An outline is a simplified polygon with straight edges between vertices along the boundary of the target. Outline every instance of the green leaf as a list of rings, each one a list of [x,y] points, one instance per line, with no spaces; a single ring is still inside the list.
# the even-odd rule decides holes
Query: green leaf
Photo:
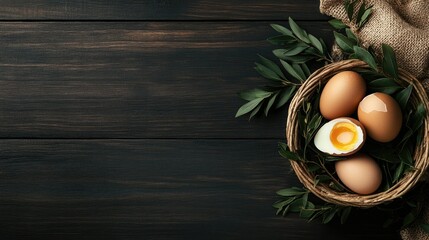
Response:
[[[353,45],[352,41],[342,34],[334,31],[334,33],[335,41],[342,50],[346,52],[351,53],[353,52]]]
[[[293,37],[293,33],[288,29],[280,25],[276,24],[270,24],[271,27],[276,31],[284,35],[290,36]]]
[[[253,89],[245,91],[239,93],[240,98],[244,99],[245,100],[250,101],[259,98],[265,98],[271,96],[272,93],[261,89],[256,88],[254,89]]]
[[[308,219],[312,217],[312,216],[316,211],[317,210],[311,209],[303,209],[305,208],[301,209],[299,217],[300,216],[301,218]]]
[[[421,129],[417,131],[416,140],[416,145],[418,145],[418,147],[421,143],[423,137],[423,133],[422,129]]]
[[[410,129],[407,129],[403,135],[399,144],[398,145],[398,146],[401,150],[405,146],[409,139],[413,134],[413,130],[409,128]]]
[[[327,47],[323,39],[321,38],[319,38],[319,40],[321,43],[323,47],[324,51],[324,55],[328,58],[330,58],[329,54],[327,54],[328,50],[327,52]]]
[[[296,88],[295,86],[291,86],[293,87],[286,88],[282,90],[279,96],[279,100],[277,101],[276,106],[275,108],[277,109],[281,107],[289,101],[295,92]]]
[[[382,65],[383,71],[390,75],[391,76],[396,79],[398,79],[398,68],[395,54],[393,50],[389,45],[383,44],[382,43],[383,58]]]
[[[392,183],[394,183],[398,182],[404,173],[404,169],[405,165],[402,161],[396,169],[392,180]]]
[[[294,56],[301,53],[302,52],[308,48],[307,46],[299,46],[295,48],[285,52],[284,55],[284,56],[289,57]]]
[[[410,126],[411,128],[414,132],[418,130],[423,123],[426,113],[426,111],[423,104],[421,103],[419,103],[413,116],[411,120],[411,124]]]
[[[276,215],[278,215],[282,212],[283,208],[278,208],[276,212]]]
[[[275,36],[267,38],[267,41],[271,43],[271,44],[278,45],[283,45],[290,44],[297,41],[296,38],[290,36],[284,35],[277,35],[279,36]]]
[[[306,208],[307,209],[312,209],[316,210],[316,208],[315,204],[311,203],[313,202],[307,201]]]
[[[326,183],[330,181],[331,180],[332,180],[330,176],[326,175],[316,175],[315,179],[314,180],[314,186],[316,186],[320,183]]]
[[[353,45],[357,45],[358,41],[358,39],[354,33],[352,32],[350,28],[346,28],[345,30],[347,37],[351,40],[352,40]]]
[[[277,49],[273,50],[273,54],[277,57],[281,59],[285,59],[288,57],[296,56],[296,55],[301,53],[302,52],[309,47],[305,46],[296,46],[298,47],[289,50],[287,49]]]
[[[313,215],[308,221],[310,222],[319,217],[325,212],[322,211],[316,211]]]
[[[303,203],[302,202],[304,208],[305,207],[307,206],[309,193],[308,192],[306,193],[302,196],[303,201],[302,199]]]
[[[365,11],[365,3],[362,3],[359,8],[356,19],[357,24],[358,23],[360,22]]]
[[[369,82],[368,86],[371,90],[381,92],[383,92],[390,95],[396,92],[401,89],[403,88],[397,84],[393,79],[389,78],[380,78]]]
[[[257,63],[255,63],[256,67],[255,66],[256,71],[264,77],[268,79],[274,80],[277,81],[282,81],[282,79],[273,71],[267,67],[261,64]]]
[[[316,37],[311,34],[308,35],[308,36],[311,43],[322,55],[324,52],[322,44]]]
[[[397,146],[401,149],[405,146],[405,142],[407,142],[410,136],[411,137],[413,135],[412,120],[413,110],[409,110],[408,114],[405,117],[403,121],[405,124],[406,128],[403,128],[402,132],[404,132],[404,134],[402,134],[400,143]],[[401,147],[399,146],[404,145]]]
[[[344,192],[345,190],[345,188],[343,186],[336,182],[332,181],[333,182],[330,182],[328,186],[333,189],[339,192]]]
[[[291,205],[289,205],[285,207],[283,212],[282,215],[283,217],[289,212],[290,206]]]
[[[309,47],[303,51],[303,54],[311,55],[316,56],[320,58],[320,54],[321,55],[317,49],[313,47]]]
[[[297,25],[293,19],[289,17],[289,24],[292,31],[295,35],[296,36],[301,40],[306,43],[310,43],[310,40],[308,38],[308,34],[302,29]]]
[[[358,59],[358,58],[355,53],[351,53],[353,54],[350,54],[348,58],[351,59]]]
[[[387,162],[394,163],[398,163],[400,160],[395,152],[395,147],[390,144],[382,144],[380,143],[367,138],[366,144],[364,146],[365,152],[369,155],[377,159]]]
[[[301,209],[300,213],[300,217],[306,219],[307,219],[311,218],[313,214],[318,210],[316,208],[315,210],[315,205],[311,202],[307,202],[305,205],[305,207]]]
[[[354,46],[353,49],[357,57],[368,64],[371,68],[377,71],[377,65],[373,56],[366,50],[358,46]]]
[[[259,98],[248,102],[240,107],[235,116],[236,117],[238,117],[248,113],[257,107],[264,99],[265,98]]]
[[[299,54],[301,55],[292,56],[288,57],[290,56],[278,57],[284,60],[296,63],[300,63],[300,64],[304,63],[308,61],[316,58],[315,56],[305,55]]]
[[[311,172],[315,172],[319,170],[320,168],[320,166],[310,161],[307,163],[307,171]]]
[[[304,189],[303,189],[295,187],[291,187],[291,188],[282,189],[276,192],[279,196],[287,197],[300,196],[309,192]],[[301,202],[302,204],[302,200],[301,198]]]
[[[328,23],[333,27],[338,30],[339,30],[343,29],[347,27],[348,26],[344,24],[341,20],[337,19],[331,19],[333,20],[329,20]]]
[[[375,50],[371,44],[367,49],[371,54],[371,55],[376,56],[377,55],[375,51]]]
[[[368,7],[362,15],[362,16],[359,22],[358,21],[358,26],[359,28],[363,26],[369,19],[370,16],[372,12],[372,7]]]
[[[282,142],[278,142],[278,147],[282,149],[288,149],[288,147],[286,143]]]
[[[293,68],[300,77],[301,82],[305,81],[306,79],[307,78],[305,73],[304,72],[304,71],[299,64],[293,63],[292,66]]]
[[[398,103],[403,111],[406,109],[406,106],[411,95],[413,87],[414,86],[410,85],[408,87],[399,92],[395,95],[395,98]]]
[[[310,70],[306,64],[304,62],[303,64],[302,62],[301,67],[304,72],[306,80],[311,74]]]
[[[412,147],[408,146],[406,148],[405,146],[399,154],[399,157],[401,161],[401,163],[408,164],[406,165],[411,165],[413,164]],[[401,167],[404,168],[404,167],[405,166]]]
[[[254,108],[249,117],[249,121],[250,120],[258,113],[261,108],[263,102],[261,102],[261,104],[260,102],[256,108]]]
[[[300,158],[296,153],[292,152],[287,148],[284,148],[280,147],[279,150],[279,154],[284,158],[289,159],[287,160],[299,161],[300,159]]]
[[[335,208],[331,208],[329,211],[325,212],[325,215],[324,213],[322,223],[325,224],[329,223],[333,218],[337,212],[339,210]]]
[[[272,206],[275,208],[279,208],[281,209],[285,206],[289,204],[297,198],[291,197],[283,201],[279,201],[275,203]]]
[[[290,211],[293,212],[297,213],[301,211],[304,207],[303,202],[303,198],[299,198],[297,199],[290,204]]]
[[[274,94],[269,100],[266,106],[264,112],[266,117],[267,115],[268,117],[268,114],[276,99],[280,92],[278,92]]]
[[[351,207],[346,207],[342,210],[341,215],[341,224],[344,224],[347,220],[349,216],[352,209]]]
[[[314,114],[314,115],[310,121],[307,126],[307,130],[309,135],[309,139],[307,140],[311,140],[311,139],[316,131],[319,127],[322,121],[323,117],[319,114]]]
[[[420,226],[428,235],[429,233],[429,224],[422,224],[424,223],[420,224]]]
[[[354,69],[367,81],[372,81],[377,79],[386,77],[385,75],[378,72],[376,72],[371,69]]]
[[[288,63],[286,61],[280,60],[281,63],[285,69],[290,75],[296,79],[300,80],[301,82],[305,80],[294,68],[295,67],[293,67]]]
[[[262,64],[277,74],[277,76],[278,76],[284,79],[285,77],[283,73],[280,68],[279,68],[277,64],[276,64],[272,61],[260,55],[257,55],[260,57]]]
[[[349,21],[352,22],[354,10],[354,7],[356,3],[355,1],[348,1],[350,2],[346,3],[346,10]]]
[[[367,84],[371,87],[379,87],[381,88],[386,87],[394,87],[403,88],[399,85],[398,85],[396,81],[390,78],[378,78],[380,79],[376,79],[368,83],[370,84]]]

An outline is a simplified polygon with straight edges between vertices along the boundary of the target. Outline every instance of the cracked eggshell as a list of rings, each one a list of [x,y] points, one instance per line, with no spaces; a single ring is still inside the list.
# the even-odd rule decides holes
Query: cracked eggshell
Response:
[[[355,119],[346,117],[337,118],[326,123],[319,129],[314,138],[314,144],[318,150],[327,154],[334,156],[346,156],[354,154],[362,148],[365,142],[366,138],[366,133],[365,129],[361,123]]]
[[[402,125],[402,114],[401,109],[399,105],[394,98],[389,95],[380,92],[376,92],[365,97],[360,103],[358,109],[358,118],[365,128],[367,132],[369,137],[379,142],[389,142],[393,140],[397,137],[400,132]]]

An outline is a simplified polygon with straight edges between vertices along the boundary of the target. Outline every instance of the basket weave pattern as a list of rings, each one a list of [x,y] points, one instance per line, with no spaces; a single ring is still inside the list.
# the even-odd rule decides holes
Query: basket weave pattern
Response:
[[[422,126],[423,130],[423,137],[420,146],[416,146],[413,156],[415,170],[409,172],[404,175],[402,179],[386,191],[368,195],[361,195],[343,192],[338,192],[323,184],[314,185],[314,175],[308,171],[304,162],[291,161],[292,168],[303,185],[322,200],[339,205],[350,206],[364,208],[371,207],[386,202],[390,201],[403,195],[415,185],[424,174],[429,164],[429,116],[428,112],[429,108],[429,101],[425,90],[420,82],[408,72],[399,69],[399,75],[401,80],[413,85],[414,89],[410,99],[411,104],[415,106],[419,103],[423,103],[426,110],[426,115]],[[354,69],[369,69],[369,67],[365,62],[353,59],[337,62],[327,65],[316,71],[307,79],[299,89],[290,104],[288,112],[286,128],[286,135],[287,143],[291,151],[296,152],[300,147],[300,136],[298,124],[298,113],[302,107],[319,86],[324,84],[334,75],[339,72]]]

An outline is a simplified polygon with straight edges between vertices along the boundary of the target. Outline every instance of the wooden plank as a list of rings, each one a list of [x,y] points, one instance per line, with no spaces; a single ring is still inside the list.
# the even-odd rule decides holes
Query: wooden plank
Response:
[[[289,0],[280,1],[270,0],[266,1],[248,0],[219,1],[209,0],[159,0],[151,1],[147,0],[139,1],[126,0],[116,1],[92,0],[72,1],[60,1],[34,0],[29,3],[25,1],[7,0],[3,0],[0,10],[0,19],[17,19],[21,20],[36,19],[65,20],[260,20],[285,19],[289,16],[293,17],[299,20],[317,20],[326,19],[328,18],[319,13],[319,2],[312,0],[303,0],[299,1]]]
[[[233,22],[148,23],[140,22],[131,23],[45,22],[0,23],[0,70],[0,138],[7,138],[225,138],[284,138],[285,110],[266,119],[248,122],[246,118],[234,119],[235,112],[244,102],[237,97],[237,92],[267,84],[253,69],[254,61],[258,60],[257,53],[272,57],[271,51],[274,47],[265,42],[265,38],[274,34],[266,22],[237,23]],[[317,35],[330,39],[332,34],[326,23],[312,22],[302,22],[303,27]]]
[[[288,162],[276,155],[276,140],[190,140],[1,140],[2,158],[0,162],[0,236],[4,239],[15,239],[25,237],[41,239],[92,239],[102,237],[109,239],[193,239],[197,236],[208,239],[398,239],[396,230],[380,228],[380,216],[374,215],[373,210],[352,212],[353,221],[343,226],[314,223],[308,224],[294,215],[284,218],[275,216],[271,205],[276,199],[275,190],[298,184],[295,176],[290,172]]]

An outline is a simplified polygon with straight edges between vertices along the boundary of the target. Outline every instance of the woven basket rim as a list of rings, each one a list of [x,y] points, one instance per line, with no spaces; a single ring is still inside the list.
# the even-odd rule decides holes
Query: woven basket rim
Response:
[[[300,182],[309,190],[324,201],[339,205],[366,208],[391,201],[402,196],[412,188],[422,177],[429,165],[429,100],[424,88],[420,82],[411,74],[405,70],[399,69],[399,75],[401,80],[413,85],[414,90],[410,100],[412,104],[423,103],[426,110],[426,115],[422,126],[424,135],[419,146],[416,146],[413,156],[415,170],[406,173],[401,180],[384,192],[380,192],[369,195],[364,195],[342,192],[338,192],[322,184],[315,186],[313,174],[308,171],[304,163],[290,160],[291,165]],[[354,69],[369,69],[369,66],[361,60],[352,59],[331,63],[315,71],[303,84],[298,90],[290,103],[286,123],[286,141],[291,151],[296,152],[300,148],[298,128],[298,113],[301,107],[320,84],[324,84],[335,74],[339,72]]]

